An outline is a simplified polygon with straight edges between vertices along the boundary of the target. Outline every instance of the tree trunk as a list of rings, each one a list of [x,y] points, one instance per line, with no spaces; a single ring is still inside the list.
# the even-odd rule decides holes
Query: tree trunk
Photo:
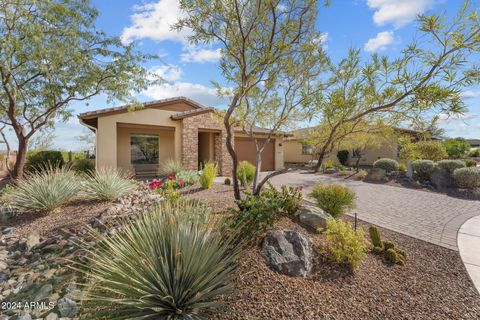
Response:
[[[234,192],[234,196],[236,200],[241,200],[241,196],[240,191],[238,179],[236,174],[238,163],[238,158],[233,146],[233,129],[230,123],[230,119],[238,101],[238,97],[236,94],[233,98],[231,103],[225,114],[224,119],[224,126],[226,130],[227,137],[226,138],[226,148],[232,159],[232,181]]]
[[[326,149],[327,148],[322,148],[321,152],[319,153],[317,163],[314,168],[314,172],[318,172],[322,164],[325,157]]]
[[[359,164],[361,159],[361,155],[360,154],[357,158],[355,165],[356,169],[357,174],[359,171]]]
[[[258,195],[260,193],[260,189],[262,188],[258,188],[258,186],[260,179],[260,170],[262,161],[261,160],[261,152],[257,151],[256,155],[255,174],[253,183],[252,192],[254,195]]]
[[[18,150],[15,163],[13,170],[13,178],[16,180],[20,180],[23,178],[24,174],[24,169],[26,161],[26,157],[28,149],[28,139],[27,139],[23,137],[18,137]]]

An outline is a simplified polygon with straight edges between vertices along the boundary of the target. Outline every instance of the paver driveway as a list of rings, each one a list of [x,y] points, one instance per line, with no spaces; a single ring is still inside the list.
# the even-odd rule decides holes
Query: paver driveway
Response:
[[[350,214],[357,212],[359,219],[417,238],[452,249],[457,251],[457,233],[461,225],[470,218],[480,214],[480,201],[467,200],[456,198],[442,194],[424,191],[391,186],[367,183],[305,172],[291,172],[283,175],[277,176],[272,179],[273,184],[278,186],[285,184],[304,187],[305,194],[309,192],[314,184],[318,182],[343,184],[354,190],[357,196],[357,207]]]

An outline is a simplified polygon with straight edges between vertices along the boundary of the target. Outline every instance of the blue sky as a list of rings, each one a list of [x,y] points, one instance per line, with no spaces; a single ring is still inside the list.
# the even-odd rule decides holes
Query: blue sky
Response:
[[[137,97],[141,101],[146,101],[182,95],[206,105],[221,108],[225,106],[225,101],[216,97],[211,81],[223,82],[218,69],[218,47],[193,47],[185,41],[186,33],[180,34],[168,28],[180,16],[176,0],[144,1],[124,0],[120,1],[106,0],[94,0],[93,3],[100,12],[97,22],[98,28],[113,36],[119,36],[125,41],[134,41],[142,52],[157,54],[161,59],[149,62],[147,67],[166,78],[169,82],[163,86],[152,87]],[[443,12],[450,16],[456,13],[462,1],[458,0],[333,0],[329,8],[320,8],[317,24],[319,30],[325,34],[324,44],[329,55],[335,60],[345,55],[349,47],[360,47],[367,59],[371,52],[377,52],[394,57],[415,35],[415,18],[418,13]],[[441,126],[446,129],[448,136],[457,137],[480,138],[480,88],[474,87],[464,93],[465,100],[470,110],[458,119],[442,119]],[[73,117],[66,123],[57,124],[55,131],[55,147],[68,150],[77,150],[83,148],[76,137],[86,131],[78,122],[77,117]],[[108,104],[101,96],[93,99],[88,103],[79,103],[70,106],[75,114],[116,105],[116,103]],[[480,0],[473,0],[477,7]]]

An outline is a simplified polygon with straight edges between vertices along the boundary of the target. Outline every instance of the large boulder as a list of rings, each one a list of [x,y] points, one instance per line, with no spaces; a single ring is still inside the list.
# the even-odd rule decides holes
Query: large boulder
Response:
[[[312,245],[310,240],[305,236],[293,230],[278,230],[268,232],[264,239],[261,254],[265,259],[268,266],[281,273],[291,276],[305,276],[309,274],[312,269],[313,264],[312,251]]]
[[[372,168],[369,172],[364,180],[368,181],[377,182],[381,182],[385,180],[386,176],[386,170],[381,168]]]
[[[436,167],[430,176],[430,181],[433,186],[437,189],[444,189],[452,187],[453,183],[451,174],[446,170]]]
[[[320,208],[315,206],[306,205],[302,205],[299,209],[299,220],[302,224],[312,228],[316,230],[320,228],[321,229],[325,228],[327,223],[328,219],[332,218],[332,216],[324,211]]]

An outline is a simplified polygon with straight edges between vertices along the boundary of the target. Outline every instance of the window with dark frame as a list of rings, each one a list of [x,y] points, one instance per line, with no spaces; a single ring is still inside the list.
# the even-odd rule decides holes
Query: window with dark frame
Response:
[[[131,164],[159,164],[159,139],[158,135],[154,134],[142,134],[132,133],[130,138],[131,150]]]

